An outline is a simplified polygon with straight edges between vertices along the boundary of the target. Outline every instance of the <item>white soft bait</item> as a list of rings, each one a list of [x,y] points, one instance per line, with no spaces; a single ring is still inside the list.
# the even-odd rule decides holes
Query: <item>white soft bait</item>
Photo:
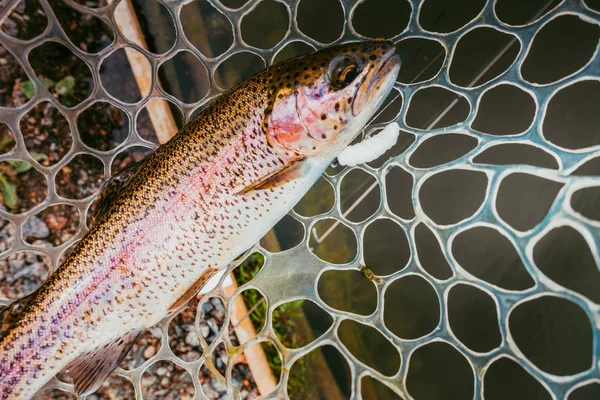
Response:
[[[399,136],[400,128],[396,121],[388,125],[379,133],[354,145],[346,147],[337,157],[339,164],[345,166],[353,166],[375,160],[382,155],[396,143]]]

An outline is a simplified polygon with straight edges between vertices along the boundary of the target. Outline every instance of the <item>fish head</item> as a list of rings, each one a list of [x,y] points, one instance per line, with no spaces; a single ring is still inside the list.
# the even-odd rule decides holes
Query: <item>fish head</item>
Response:
[[[264,123],[266,134],[271,145],[304,157],[313,156],[333,158],[358,135],[382,103],[392,88],[400,69],[400,59],[395,53],[395,46],[389,41],[369,41],[343,44],[285,61],[273,67],[269,81],[272,92]]]

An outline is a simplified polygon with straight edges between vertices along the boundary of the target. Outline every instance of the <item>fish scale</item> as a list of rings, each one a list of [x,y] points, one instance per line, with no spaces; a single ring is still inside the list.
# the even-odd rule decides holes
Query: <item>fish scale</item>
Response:
[[[97,388],[97,370],[103,370],[106,376],[114,369],[140,330],[158,323],[177,304],[195,294],[211,273],[225,267],[237,256],[255,243],[300,200],[341,149],[355,137],[387,95],[398,72],[398,65],[393,46],[385,41],[362,44],[347,44],[288,61],[256,75],[220,97],[174,137],[145,159],[113,197],[107,210],[98,216],[91,229],[59,268],[38,291],[0,342],[0,398],[30,398],[56,373],[67,367],[75,373],[75,386],[84,392]],[[334,79],[349,71],[342,61],[350,59],[360,70],[355,77],[348,75],[343,87],[334,89]],[[355,113],[355,98],[363,99],[363,106]],[[298,98],[304,99],[302,113],[298,108]],[[307,112],[313,117],[302,119]]]

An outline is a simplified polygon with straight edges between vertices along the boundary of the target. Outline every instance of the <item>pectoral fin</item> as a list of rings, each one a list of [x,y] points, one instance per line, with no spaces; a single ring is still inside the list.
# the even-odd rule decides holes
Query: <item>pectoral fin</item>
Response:
[[[172,311],[187,303],[191,298],[195,296],[209,279],[216,273],[217,269],[215,268],[208,268],[203,275],[182,294],[169,308],[168,311]]]
[[[74,381],[75,390],[79,396],[89,395],[99,388],[106,378],[116,369],[132,347],[140,331],[136,330],[130,332],[124,337],[118,339],[97,350],[84,354],[70,363],[64,370],[71,375]]]
[[[263,190],[278,187],[296,179],[302,175],[302,162],[305,158],[301,158],[289,165],[276,172],[261,178],[247,186],[236,194],[244,194],[254,190]]]

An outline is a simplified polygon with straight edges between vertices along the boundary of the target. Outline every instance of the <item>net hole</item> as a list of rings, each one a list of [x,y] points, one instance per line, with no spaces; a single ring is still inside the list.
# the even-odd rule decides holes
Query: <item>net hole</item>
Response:
[[[339,0],[301,0],[297,8],[296,20],[299,30],[306,35],[319,42],[324,43],[331,43],[340,37],[343,32],[345,23],[344,12]]]
[[[81,13],[72,7],[68,6],[66,2],[59,0],[48,0],[49,3],[58,21],[73,44],[74,44],[82,50],[86,52],[95,54],[100,52],[112,43],[114,36],[112,29],[101,20],[89,13]]]
[[[457,234],[452,243],[452,252],[457,262],[468,272],[476,277],[501,288],[508,290],[525,290],[532,287],[535,283],[527,271],[513,244],[503,235],[494,228],[486,227],[474,227]]]
[[[419,23],[422,28],[431,32],[446,33],[452,32],[458,30],[476,17],[482,10],[486,2],[485,0],[454,0],[448,1],[430,0],[426,0],[421,7],[419,15]]]
[[[195,394],[195,389],[193,384],[192,377],[187,371],[180,366],[170,361],[162,360],[154,363],[147,369],[144,372],[141,378],[141,388],[144,399],[170,399],[192,398]]]
[[[346,360],[336,348],[330,345],[326,345],[317,348],[295,361],[291,368],[287,386],[287,393],[290,399],[294,400],[307,399],[318,399],[326,392],[331,398],[342,399],[350,399],[352,391],[351,386],[351,372]]]
[[[225,60],[217,67],[214,78],[217,85],[224,90],[228,90],[237,84],[261,71],[265,68],[265,64],[264,60],[254,53],[246,52],[240,52],[229,57]]]
[[[480,132],[499,136],[517,134],[524,132],[528,129],[534,120],[536,109],[536,104],[530,94],[515,86],[507,84],[502,84],[485,91],[481,99],[475,120],[473,121],[472,128]]]
[[[261,253],[255,252],[248,256],[239,266],[235,268],[232,272],[238,285],[242,285],[249,282],[256,277],[264,265],[264,257]]]
[[[379,207],[380,201],[380,190],[375,178],[368,173],[360,169],[354,169],[347,173],[343,178],[340,188],[340,204],[342,213],[349,213],[345,216],[349,221],[356,222],[361,222],[372,216],[376,212]],[[376,184],[375,188],[371,190],[367,196],[351,210],[350,209],[357,201],[373,184]]]
[[[407,27],[412,10],[411,6],[407,1],[371,0],[367,0],[358,4],[352,14],[352,25],[360,35],[371,38],[391,38],[401,33]]]
[[[558,170],[558,163],[554,157],[545,151],[537,147],[530,145],[518,143],[507,143],[493,146],[486,149],[476,156],[472,161],[476,164],[501,165],[529,165],[544,168]]]
[[[478,141],[476,138],[467,135],[450,133],[433,136],[427,139],[418,146],[416,150],[409,158],[409,162],[413,167],[427,169],[448,163],[457,159],[468,153],[472,150],[477,147]]]
[[[204,0],[200,0],[189,3],[183,7],[180,16],[182,26],[186,36],[193,46],[197,48],[201,53],[207,57],[218,57],[230,48],[233,43],[233,28],[230,21],[208,1]]]
[[[48,277],[51,265],[50,258],[37,252],[29,251],[23,251],[11,255],[4,259],[0,260],[0,298],[6,298],[14,301],[30,294],[37,290]]]
[[[37,0],[29,0],[24,2],[6,17],[0,26],[0,29],[9,36],[22,40],[30,40],[42,34],[48,25],[47,16]]]
[[[43,202],[47,196],[48,192],[46,179],[44,175],[33,168],[31,164],[25,161],[19,160],[9,160],[0,162],[0,173],[3,179],[0,195],[2,201],[1,204],[9,213],[16,214],[24,212]]]
[[[370,315],[375,311],[377,304],[377,291],[373,283],[359,271],[355,270],[328,270],[321,275],[318,282],[318,293],[321,299],[329,306],[338,310],[349,312],[361,315]]]
[[[80,154],[73,158],[66,166],[62,167],[56,176],[55,180],[57,193],[63,197],[73,199],[82,199],[90,196],[97,192],[102,185],[104,176],[104,168],[101,160],[93,156],[85,154]]]
[[[15,238],[16,229],[14,224],[5,219],[0,217],[0,254],[11,248],[14,242]],[[3,204],[0,204],[0,209],[6,210]]]
[[[536,176],[522,173],[514,173],[505,177],[500,184],[497,195],[496,202],[496,208],[499,215],[502,219],[512,227],[520,231],[526,231],[532,229],[543,221],[552,206],[557,195],[564,184]]]
[[[383,374],[387,376],[392,376],[398,371],[401,361],[400,355],[396,347],[376,329],[366,325],[350,320],[343,320],[338,328],[338,334],[342,343],[359,361]]]
[[[159,326],[154,326],[141,332],[136,339],[131,349],[121,363],[120,367],[126,370],[132,370],[139,367],[144,363],[155,355],[160,350],[161,346],[162,331]]]
[[[405,117],[406,123],[408,126],[419,129],[436,129],[448,127],[465,121],[470,111],[470,106],[466,99],[461,95],[440,87],[430,87],[416,91],[410,100],[409,107]],[[445,109],[458,98],[457,103],[439,120],[435,124],[431,126],[438,117],[442,111]]]
[[[583,236],[574,228],[567,226],[561,226],[554,229],[544,235],[535,245],[533,252],[534,262],[541,271],[552,280],[561,285],[585,296],[595,303],[600,304],[600,294],[597,289],[600,285],[600,274],[590,247]]]
[[[27,243],[33,244],[39,239],[44,239],[44,242],[52,246],[58,246],[70,240],[79,229],[80,214],[76,207],[66,204],[60,204],[46,208],[38,214],[27,219],[22,228],[24,239]]]
[[[469,363],[462,354],[449,344],[442,342],[435,342],[424,345],[413,352],[410,358],[409,367],[406,380],[407,388],[410,395],[415,398],[432,398],[449,400],[454,399],[468,399],[474,396],[474,381],[473,372]]]
[[[243,345],[258,334],[263,329],[266,319],[267,307],[266,300],[261,293],[255,289],[246,289],[236,296],[233,302],[233,306],[229,311],[232,324],[234,328],[238,326],[244,328],[244,336],[237,335],[239,344]]]
[[[176,38],[175,24],[172,16],[168,9],[158,1],[154,0],[146,1],[133,1],[131,2],[141,30],[149,51],[156,54],[161,54],[165,53],[174,46]],[[115,16],[126,12],[126,3],[122,2],[115,8]],[[129,32],[120,32],[131,42],[137,43],[137,37],[128,36]],[[185,12],[186,11],[182,11],[181,18],[183,21]]]
[[[548,4],[548,0],[532,0],[525,2],[518,0],[498,0],[495,5],[495,12],[497,17],[504,23],[515,26],[532,24],[544,16],[559,4],[560,4],[562,0],[554,0]],[[541,15],[537,15],[543,8],[547,9]]]
[[[570,395],[569,393],[568,400],[591,400],[600,398],[600,383],[593,382],[589,384],[578,388],[573,391]],[[598,8],[600,11],[600,3]]]
[[[589,187],[578,190],[573,195],[571,199],[571,205],[575,211],[590,219],[597,221],[600,221],[600,210],[597,206],[600,202],[600,186]]]
[[[435,77],[441,69],[446,55],[446,49],[437,41],[420,38],[408,38],[400,41],[396,45],[396,54],[401,55],[402,59],[402,63],[398,77],[398,81],[405,84],[412,84],[427,81]]]
[[[74,54],[65,46],[55,42],[46,42],[35,48],[30,52],[28,58],[31,65],[39,79],[58,100],[66,107],[73,107],[85,100],[90,94],[93,87],[91,71],[84,61]]]
[[[303,347],[311,343],[318,338],[329,329],[333,322],[332,317],[317,304],[309,300],[302,299],[285,303],[277,307],[273,312],[272,320],[274,330],[278,338],[286,348],[295,349]]]
[[[16,144],[14,135],[12,131],[4,124],[0,121],[0,155],[3,154],[8,153],[14,150]]]
[[[131,381],[123,377],[113,374],[106,379],[106,380],[95,393],[96,399],[135,399],[135,390]],[[90,400],[94,400],[94,394],[87,397]],[[52,397],[53,400],[58,398]]]
[[[200,382],[202,391],[206,397],[207,397],[211,400],[215,400],[223,398],[227,398],[227,387],[222,381],[215,377],[213,373],[207,367],[205,362],[200,369],[199,374],[199,382]]]
[[[392,213],[404,219],[408,220],[415,217],[412,198],[412,193],[414,180],[412,175],[401,167],[395,166],[388,170],[385,179],[387,205]]]
[[[172,352],[178,357],[184,361],[191,362],[198,360],[203,353],[199,331],[195,328],[196,310],[189,307],[182,311],[170,322],[168,331],[169,337],[169,346]]]
[[[231,360],[234,364],[232,367],[232,377],[231,381],[233,386],[239,390],[242,399],[250,399],[259,397],[260,395],[258,391],[257,386],[244,353],[242,353]]]
[[[423,184],[419,192],[419,198],[422,208],[426,215],[439,225],[446,225],[458,223],[473,216],[481,206],[486,197],[487,177],[484,173],[470,170],[452,169],[454,170],[445,170],[429,177]]]
[[[311,217],[329,212],[333,208],[335,200],[335,194],[332,185],[325,179],[321,177],[309,190],[296,205],[293,209],[300,215],[307,217]]]
[[[449,70],[449,77],[452,82],[457,85],[463,87],[477,86],[482,85],[496,78],[504,73],[513,63],[520,51],[520,41],[514,40],[516,36],[504,33],[492,28],[480,27],[472,30],[460,38],[455,48],[451,64]],[[493,63],[489,70],[476,81],[472,83],[473,79],[478,76],[483,66],[486,66],[492,62]],[[506,46],[509,46],[507,51],[503,53],[501,57],[494,62],[495,58]]]
[[[105,102],[97,102],[92,105],[82,112],[77,118],[77,126],[79,134],[83,142],[88,146],[94,149],[102,151],[107,151],[113,149],[122,143],[127,139],[129,132],[129,118],[122,109]]]
[[[401,226],[389,219],[377,219],[370,224],[366,228],[362,242],[365,264],[377,275],[388,275],[401,270],[407,266],[411,256],[410,248],[407,237]]]
[[[200,310],[201,310],[199,322],[199,331],[201,335],[209,345],[213,342],[222,329],[227,311],[222,300],[216,296],[205,300],[201,300]]]
[[[463,284],[459,284],[451,288],[448,297],[448,309],[450,326],[453,332],[463,344],[473,351],[480,352],[488,352],[500,346],[502,339],[499,329],[498,322],[498,317],[496,309],[496,304],[490,295],[483,291],[475,287]]]
[[[0,107],[12,108],[21,106],[25,104],[34,96],[36,91],[24,70],[14,57],[8,51],[5,47],[0,44],[0,57],[3,61],[2,67],[3,77],[0,81]]]
[[[107,92],[118,100],[125,103],[136,103],[149,94],[150,85],[141,93],[127,56],[127,51],[133,57],[135,57],[141,68],[137,69],[139,77],[148,83],[152,82],[151,69],[150,63],[146,57],[136,50],[132,48],[120,48],[113,52],[106,58],[103,61],[100,67],[100,77],[102,85]]]
[[[335,264],[345,264],[350,262],[355,259],[357,252],[357,243],[355,234],[343,223],[339,223],[334,229],[332,226],[340,220],[330,218],[316,221],[310,234],[309,245],[314,254],[319,258],[324,261]],[[329,231],[330,232],[327,236],[323,236]]]
[[[248,1],[249,0],[220,0],[221,3],[226,7],[233,9],[238,9],[245,5]]]
[[[592,368],[592,351],[593,333],[591,324],[583,309],[573,302],[562,298],[551,296],[543,296],[522,303],[512,310],[509,316],[509,328],[515,343],[528,360],[541,370],[548,373],[561,376],[573,375]]]
[[[550,400],[552,398],[543,385],[532,376],[520,365],[516,362],[506,357],[503,357],[496,360],[490,365],[485,373],[484,380],[484,395],[486,400],[525,399]]]
[[[166,92],[172,95],[181,101],[188,104],[195,103],[203,99],[209,92],[208,72],[206,68],[195,55],[188,51],[182,51],[160,65],[159,74],[163,77],[162,82]]]
[[[59,111],[49,102],[42,102],[33,107],[28,113],[24,115],[20,121],[20,127],[26,147],[32,158],[40,164],[44,166],[49,166],[54,164],[63,158],[70,150],[72,143],[70,128],[66,119],[63,114]]]
[[[415,275],[409,275],[395,281],[387,288],[385,293],[384,322],[387,328],[395,335],[401,338],[410,340],[419,338],[429,334],[436,328],[440,320],[440,307],[439,300],[434,289],[426,280],[419,276]]]
[[[521,73],[524,80],[536,84],[548,84],[559,80],[576,72],[589,62],[595,52],[600,36],[600,25],[586,22],[578,16],[572,15],[561,15],[544,25],[535,35],[528,54],[521,67]]]
[[[295,247],[303,241],[304,237],[304,226],[298,221],[290,215],[285,215],[260,241],[260,245],[268,251],[275,253],[287,250]]]
[[[597,128],[600,124],[600,115],[594,105],[600,103],[600,81],[581,81],[573,84],[558,91],[550,100],[544,119],[542,129],[545,138],[556,145],[569,149],[580,149],[600,145],[600,132]]]
[[[425,224],[421,223],[415,227],[414,239],[420,264],[427,273],[440,280],[445,280],[450,278],[453,276],[453,272],[448,263],[441,249],[440,244],[431,230],[425,225]]]
[[[241,30],[242,38],[248,45],[263,49],[268,49],[273,47],[279,43],[285,36],[290,24],[287,7],[282,3],[271,0],[266,0],[261,2],[247,14],[242,17],[241,24]]]

